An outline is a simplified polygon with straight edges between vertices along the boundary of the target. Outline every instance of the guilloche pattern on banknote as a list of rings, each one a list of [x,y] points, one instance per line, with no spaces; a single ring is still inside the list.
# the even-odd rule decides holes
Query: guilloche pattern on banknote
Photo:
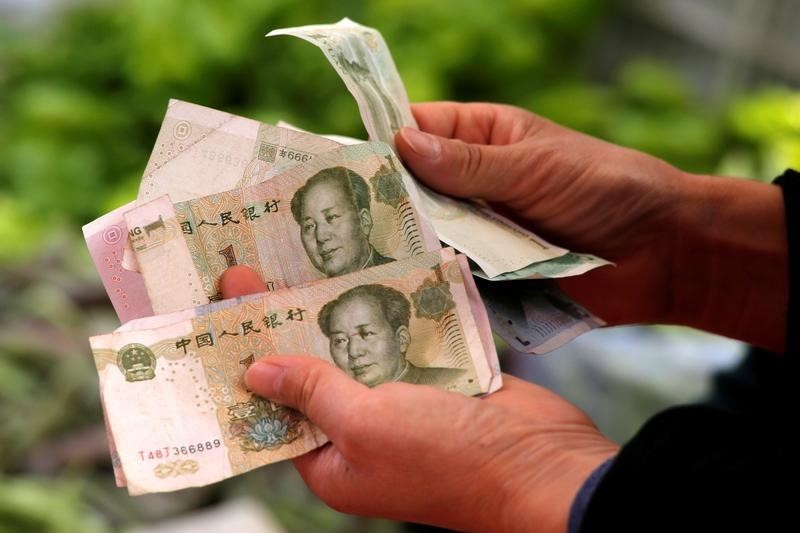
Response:
[[[174,99],[169,102],[168,108],[141,182],[137,200],[140,204],[168,194],[173,202],[182,201],[260,182],[283,169],[311,159],[317,154],[338,147],[338,143],[322,137],[295,130],[280,128],[229,113]]]
[[[245,189],[238,189],[173,205],[165,197],[126,213],[126,221],[132,229],[132,242],[153,308],[159,314],[207,303],[220,298],[219,279],[226,269],[235,265],[246,265],[258,271],[270,291],[335,276],[419,254],[439,247],[438,241],[409,199],[406,186],[409,179],[387,145],[380,143],[366,143],[344,147],[319,155],[313,160],[296,166],[269,180]]]
[[[91,338],[91,342],[113,437],[131,493],[162,491],[207,484],[271,462],[303,454],[326,440],[297,413],[254,396],[244,388],[243,375],[247,367],[259,358],[277,353],[306,353],[334,363],[358,381],[370,386],[390,380],[426,384],[471,395],[495,389],[501,385],[489,363],[497,358],[492,345],[479,337],[486,330],[475,321],[466,284],[472,283],[464,260],[452,260],[452,251],[430,253],[303,287],[264,294],[262,298],[150,330],[127,331]]]
[[[90,255],[107,293],[118,316],[123,323],[136,318],[152,315],[153,310],[147,294],[144,279],[140,273],[125,269],[123,263],[124,248],[128,237],[128,228],[124,218],[124,213],[135,206],[135,202],[130,202],[84,226],[83,231]]]

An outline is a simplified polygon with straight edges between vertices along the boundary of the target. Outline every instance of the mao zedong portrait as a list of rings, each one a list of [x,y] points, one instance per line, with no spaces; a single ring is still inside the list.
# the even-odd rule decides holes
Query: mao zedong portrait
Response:
[[[446,385],[465,372],[461,369],[443,368],[420,368],[405,359],[412,337],[409,329],[410,315],[410,303],[404,295],[395,289],[379,284],[357,286],[348,290],[323,306],[318,318],[319,327],[329,340],[330,352],[335,364],[360,382],[368,386],[397,381],[433,385]]]
[[[370,210],[370,192],[364,179],[353,171],[344,167],[334,167],[321,170],[296,191],[291,201],[291,209],[294,219],[300,226],[302,244],[313,265],[328,277],[336,276],[393,261],[377,252],[369,240],[373,222]]]

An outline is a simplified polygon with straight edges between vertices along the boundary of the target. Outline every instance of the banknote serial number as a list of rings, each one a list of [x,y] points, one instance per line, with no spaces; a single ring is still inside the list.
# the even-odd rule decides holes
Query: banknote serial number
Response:
[[[313,155],[307,153],[297,152],[289,150],[284,149],[279,152],[280,157],[294,161],[299,162],[306,162],[313,158]]]
[[[168,458],[172,456],[192,455],[218,448],[223,444],[218,438],[211,441],[201,442],[184,446],[166,446],[152,450],[140,450],[138,453],[142,461]]]
[[[206,159],[231,166],[246,168],[249,161],[233,155],[229,153],[218,152],[214,150],[202,149],[200,152],[203,158]]]

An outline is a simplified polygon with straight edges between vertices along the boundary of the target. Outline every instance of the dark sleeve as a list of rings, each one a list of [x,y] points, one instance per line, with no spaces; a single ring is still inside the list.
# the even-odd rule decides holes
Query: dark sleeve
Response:
[[[787,234],[789,258],[789,303],[787,323],[786,353],[793,357],[793,364],[797,365],[797,358],[800,353],[800,173],[793,170],[788,170],[775,180],[775,184],[779,185],[783,190],[787,227]]]
[[[788,230],[790,293],[787,321],[787,348],[785,354],[758,353],[759,360],[771,368],[758,377],[761,391],[746,409],[725,409],[699,405],[671,408],[651,418],[621,450],[596,487],[581,520],[581,532],[662,531],[774,531],[797,530],[800,515],[794,507],[800,476],[797,430],[797,362],[800,345],[800,273],[800,173],[788,171],[774,182],[783,189]]]

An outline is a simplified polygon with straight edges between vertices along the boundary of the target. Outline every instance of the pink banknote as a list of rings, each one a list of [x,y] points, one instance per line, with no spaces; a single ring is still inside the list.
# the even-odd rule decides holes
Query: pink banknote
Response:
[[[134,201],[120,207],[88,224],[83,227],[83,232],[93,261],[120,321],[124,323],[133,319],[153,315],[153,310],[144,283],[142,275],[138,272],[127,270],[122,266],[123,251],[128,235],[128,229],[123,216],[125,212],[136,206]]]

